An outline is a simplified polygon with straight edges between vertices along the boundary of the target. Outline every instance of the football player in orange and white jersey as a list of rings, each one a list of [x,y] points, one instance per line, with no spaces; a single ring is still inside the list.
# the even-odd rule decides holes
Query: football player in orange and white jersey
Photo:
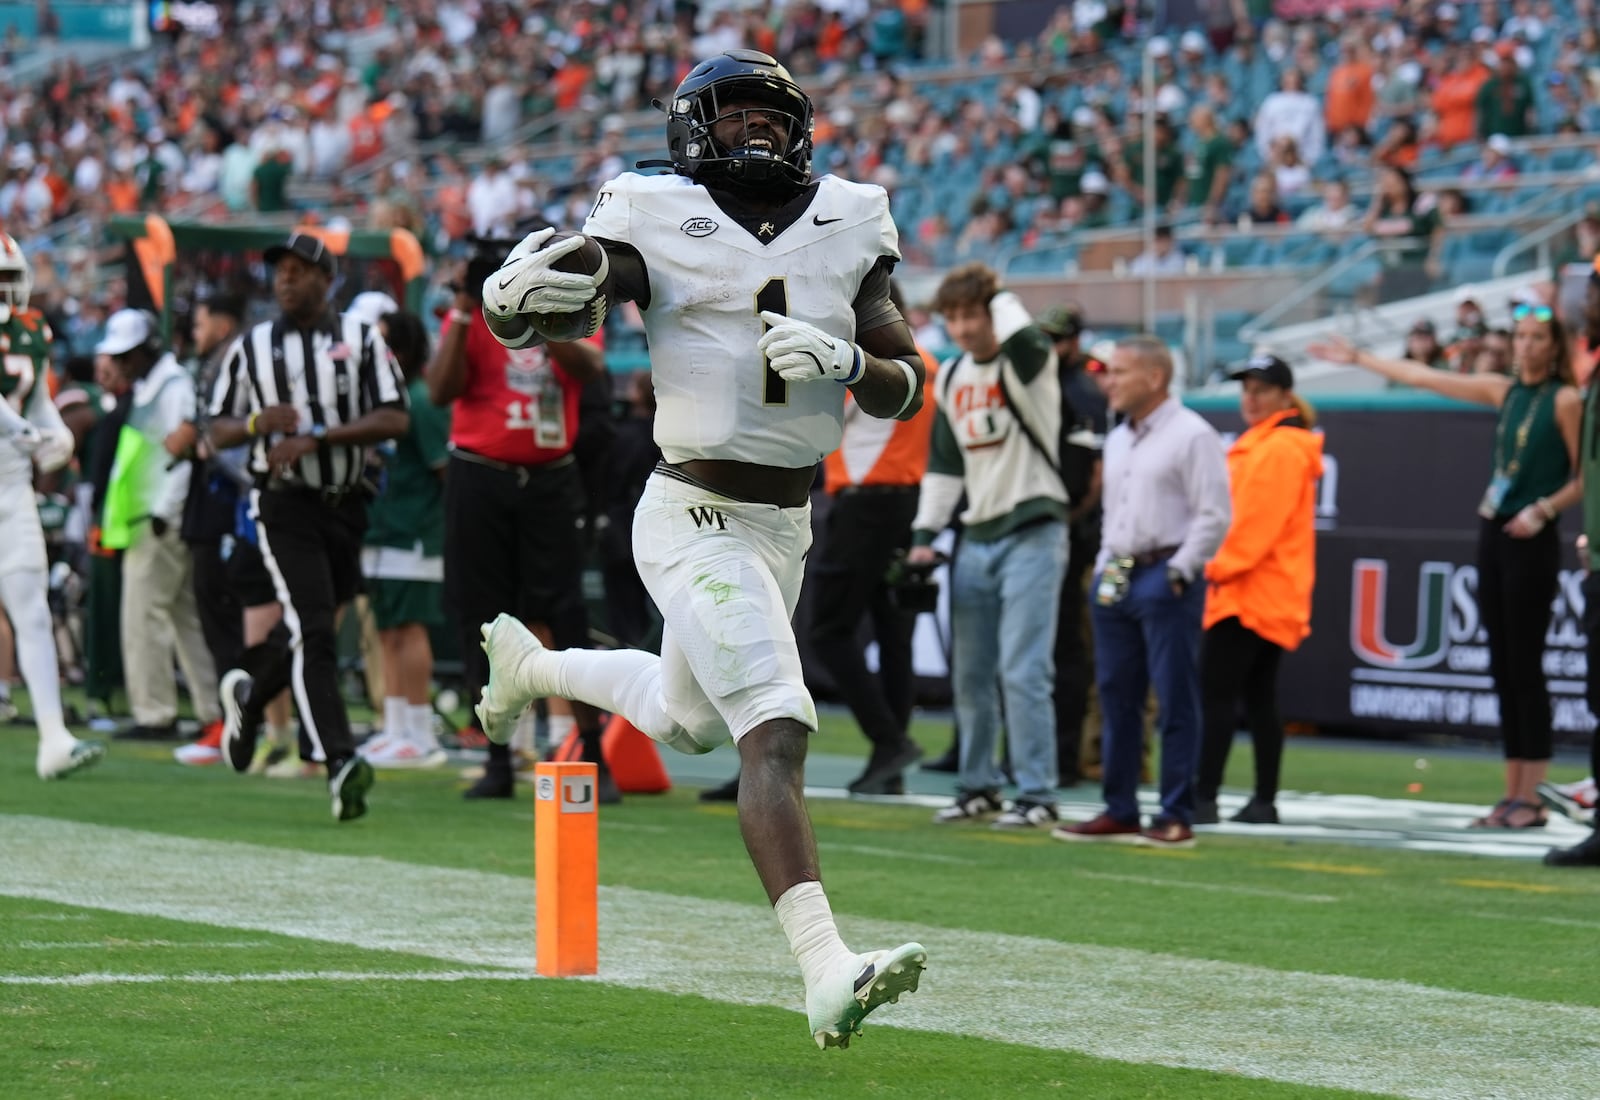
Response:
[[[819,1047],[846,1046],[867,1012],[916,988],[927,954],[919,943],[857,955],[843,944],[822,888],[814,839],[803,798],[803,762],[815,718],[791,624],[811,538],[809,495],[818,463],[840,443],[846,387],[865,415],[906,420],[922,405],[923,366],[910,330],[889,299],[890,274],[899,258],[897,234],[883,189],[811,174],[813,104],[784,68],[763,52],[734,49],[695,66],[666,105],[671,175],[622,175],[601,187],[584,232],[604,248],[605,261],[593,275],[557,269],[562,258],[587,245],[582,237],[556,242],[550,230],[528,236],[483,286],[484,313],[499,340],[515,348],[568,330],[542,319],[584,312],[594,327],[617,300],[638,303],[649,340],[657,410],[654,436],[664,455],[637,508],[633,547],[640,575],[666,621],[662,653],[545,650],[515,618],[503,614],[483,630],[492,673],[478,710],[486,735],[501,739],[533,697],[576,698],[621,715],[651,737],[686,752],[704,752],[732,737],[740,754],[739,818],[745,842],[805,979],[809,1028]]]
[[[40,312],[27,308],[33,282],[28,261],[14,239],[0,233],[0,606],[12,622],[20,670],[27,686],[39,736],[35,771],[43,779],[61,778],[96,762],[105,750],[99,743],[77,740],[67,729],[63,717],[55,640],[48,604],[48,561],[34,493],[34,466],[47,473],[63,466],[71,459],[75,442],[52,401],[48,385],[50,329]]]

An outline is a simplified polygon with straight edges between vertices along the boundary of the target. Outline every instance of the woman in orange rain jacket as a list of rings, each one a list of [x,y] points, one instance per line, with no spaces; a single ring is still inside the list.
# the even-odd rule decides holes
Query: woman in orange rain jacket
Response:
[[[1242,698],[1254,748],[1255,786],[1253,798],[1230,820],[1254,824],[1277,823],[1276,798],[1284,736],[1276,701],[1278,665],[1283,652],[1295,649],[1308,634],[1315,572],[1314,516],[1317,481],[1322,472],[1322,438],[1311,431],[1315,418],[1310,405],[1293,391],[1292,368],[1276,356],[1258,356],[1232,378],[1242,382],[1241,412],[1247,426],[1228,454],[1233,512],[1232,526],[1204,573],[1210,585],[1203,620],[1202,679],[1204,734],[1198,775],[1196,824],[1218,823],[1217,798],[1237,724],[1238,707]]]

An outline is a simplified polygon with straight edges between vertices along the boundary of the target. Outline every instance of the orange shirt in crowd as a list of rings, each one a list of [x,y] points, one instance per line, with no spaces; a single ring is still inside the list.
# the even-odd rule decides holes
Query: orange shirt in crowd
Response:
[[[853,396],[847,394],[844,436],[840,446],[824,460],[825,488],[831,494],[848,485],[912,486],[920,484],[928,463],[935,403],[933,386],[938,364],[934,356],[918,347],[926,372],[923,407],[907,421],[869,417],[853,406]]]
[[[108,181],[104,185],[111,212],[124,214],[136,212],[138,208],[139,189],[137,184],[131,177],[121,180],[114,178]]]
[[[1436,134],[1438,143],[1443,147],[1474,141],[1476,137],[1476,101],[1480,88],[1490,75],[1483,65],[1476,65],[1467,72],[1451,71],[1440,77],[1432,93],[1431,104],[1437,117]]]
[[[1234,616],[1244,627],[1286,650],[1294,650],[1310,632],[1311,602],[1315,576],[1315,518],[1316,484],[1323,470],[1322,437],[1303,427],[1282,425],[1284,421],[1299,414],[1293,409],[1272,415],[1242,433],[1228,453],[1233,520],[1221,546],[1205,570],[1208,588],[1203,624],[1206,628]]]
[[[552,79],[557,110],[567,111],[576,109],[584,90],[588,85],[592,72],[590,66],[570,60],[555,73]]]
[[[1376,94],[1373,84],[1374,71],[1372,65],[1358,61],[1351,61],[1337,66],[1331,71],[1325,93],[1325,120],[1327,132],[1330,136],[1352,125],[1364,130],[1368,128],[1376,101]]]

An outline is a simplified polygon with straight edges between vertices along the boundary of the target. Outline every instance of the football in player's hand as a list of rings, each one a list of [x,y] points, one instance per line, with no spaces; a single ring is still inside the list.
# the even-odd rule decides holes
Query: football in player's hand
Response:
[[[530,314],[529,321],[548,341],[563,342],[575,341],[594,335],[602,326],[609,308],[609,260],[603,247],[596,241],[581,234],[557,232],[544,247],[548,250],[565,240],[577,237],[584,241],[583,246],[557,259],[552,266],[554,270],[597,276],[598,284],[595,295],[583,306],[571,312],[558,314]]]

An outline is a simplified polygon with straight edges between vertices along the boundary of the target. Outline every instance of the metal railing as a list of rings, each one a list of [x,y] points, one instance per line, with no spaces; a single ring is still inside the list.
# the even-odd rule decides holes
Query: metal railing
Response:
[[[1287,295],[1239,328],[1238,339],[1252,344],[1279,320],[1305,304],[1355,268],[1386,252],[1417,247],[1413,238],[1389,238],[1378,240],[1369,240],[1304,282],[1300,283]]]
[[[1574,226],[1585,217],[1585,212],[1580,209],[1568,213],[1538,229],[1509,243],[1496,254],[1491,269],[1493,277],[1500,278],[1513,273],[1510,269],[1513,259],[1530,250],[1537,249],[1537,259],[1533,265],[1534,269],[1550,267],[1553,261],[1550,250],[1550,242]]]

